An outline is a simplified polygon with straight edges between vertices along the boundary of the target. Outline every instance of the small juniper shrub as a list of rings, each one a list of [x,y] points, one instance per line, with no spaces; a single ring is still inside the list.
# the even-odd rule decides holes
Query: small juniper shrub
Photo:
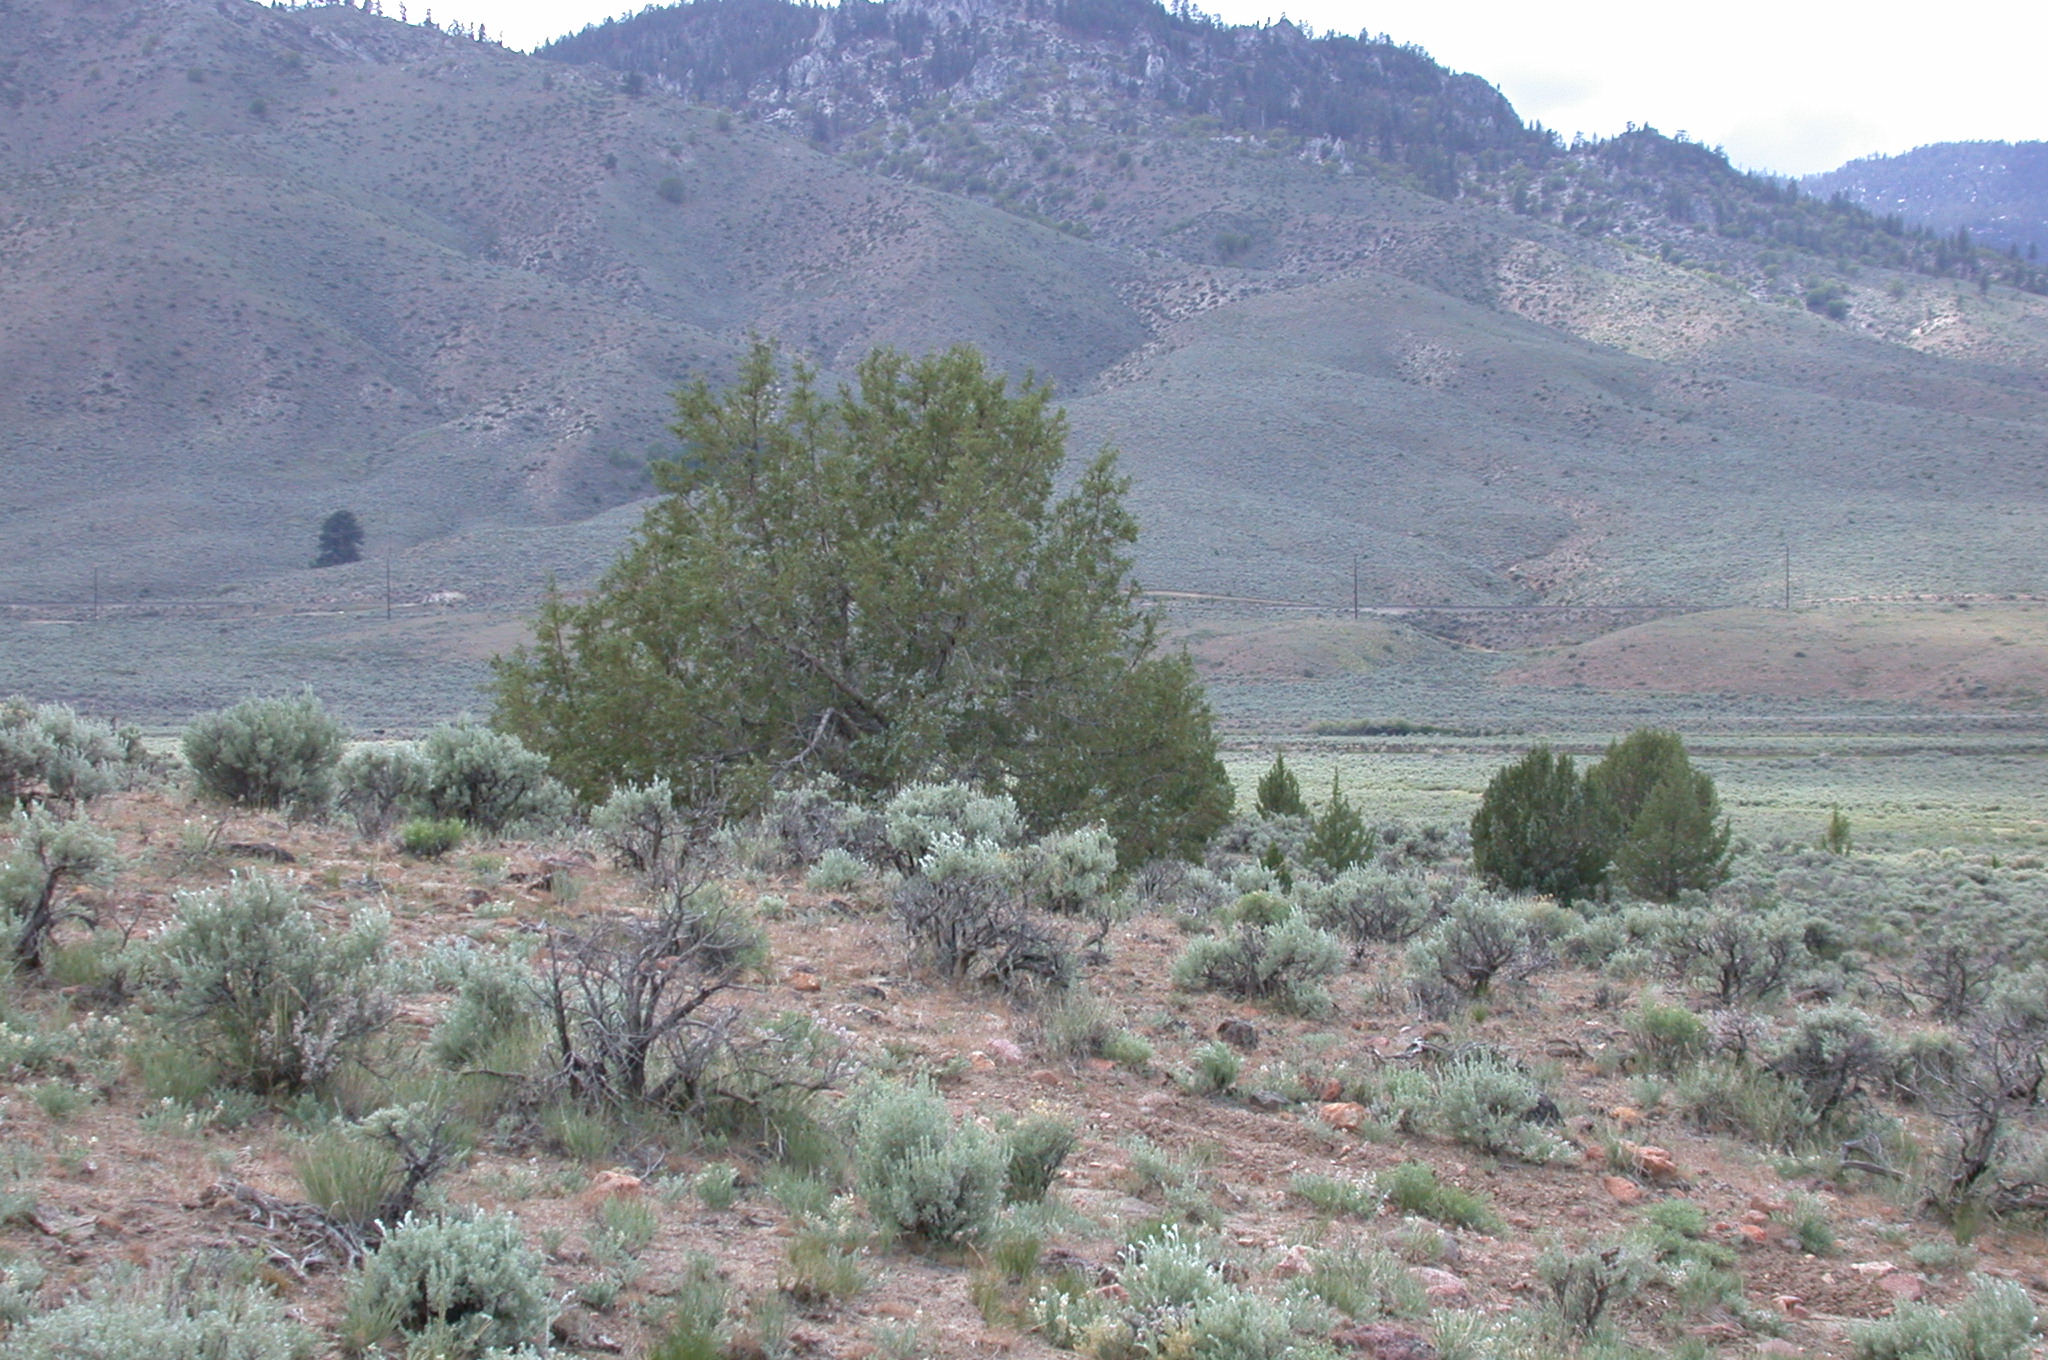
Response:
[[[318,698],[309,689],[294,697],[250,698],[228,709],[199,716],[184,730],[182,749],[203,797],[235,807],[282,811],[297,818],[323,815],[333,798],[335,774],[345,733],[326,713]]]

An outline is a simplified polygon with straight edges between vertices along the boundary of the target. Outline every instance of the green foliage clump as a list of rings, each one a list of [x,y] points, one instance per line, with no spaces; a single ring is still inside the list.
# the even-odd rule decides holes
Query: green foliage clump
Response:
[[[1029,1116],[1006,1130],[1002,1138],[1007,1160],[1004,1197],[1010,1203],[1035,1203],[1043,1200],[1059,1170],[1078,1142],[1078,1133],[1071,1124],[1052,1116]]]
[[[1721,1005],[1759,1001],[1775,996],[1788,986],[1809,961],[1806,919],[1784,908],[1760,907],[1726,903],[1712,906],[1694,898],[1669,914],[1656,936],[1655,947],[1675,980],[1703,983]]]
[[[1404,1214],[1415,1215],[1452,1226],[1487,1232],[1498,1232],[1502,1225],[1498,1214],[1484,1196],[1441,1181],[1432,1167],[1425,1163],[1408,1162],[1399,1164],[1382,1174],[1378,1183],[1391,1207]]]
[[[405,853],[422,859],[439,859],[460,846],[468,833],[468,827],[460,819],[420,817],[407,820],[399,830],[398,844]]]
[[[1008,1159],[1002,1146],[976,1123],[954,1121],[941,1096],[927,1083],[877,1080],[860,1089],[849,1103],[856,1186],[875,1221],[890,1232],[936,1244],[979,1239],[993,1222],[1008,1180]]]
[[[854,888],[870,875],[869,866],[852,853],[837,846],[825,851],[805,876],[805,888],[816,893],[842,893]]]
[[[1184,1234],[1178,1225],[1170,1225],[1125,1249],[1118,1268],[1122,1297],[1055,1286],[1034,1301],[1033,1318],[1051,1345],[1096,1356],[1149,1357],[1186,1356],[1193,1360],[1282,1360],[1305,1353],[1286,1306],[1237,1285],[1209,1242]]]
[[[1597,1244],[1575,1249],[1553,1242],[1538,1255],[1536,1273],[1550,1292],[1548,1311],[1554,1327],[1571,1342],[1585,1342],[1597,1333],[1611,1306],[1627,1297],[1649,1275],[1649,1263],[1642,1249],[1631,1242]]]
[[[1603,822],[1595,801],[1589,797],[1570,756],[1555,753],[1546,745],[1538,745],[1520,760],[1498,771],[1488,783],[1471,824],[1474,870],[1489,883],[1512,893],[1548,893],[1566,904],[1593,893],[1603,881],[1608,856]]]
[[[1820,848],[1831,854],[1840,855],[1849,853],[1853,848],[1853,838],[1849,819],[1839,806],[1832,809],[1820,842]]]
[[[1436,907],[1431,891],[1419,874],[1362,863],[1339,872],[1330,882],[1306,887],[1298,895],[1303,911],[1320,926],[1351,942],[1355,958],[1373,944],[1399,944],[1411,940],[1430,925]]]
[[[345,734],[310,690],[293,697],[249,698],[229,708],[199,716],[184,730],[182,750],[204,796],[237,807],[284,811],[295,816],[318,816],[326,810],[334,794],[334,778]]]
[[[453,1344],[457,1355],[474,1356],[490,1348],[544,1343],[554,1312],[540,1258],[525,1244],[516,1218],[510,1215],[484,1215],[473,1218],[406,1218],[391,1227],[351,1281],[349,1305],[352,1316],[390,1320],[391,1329],[412,1338],[426,1333]]]
[[[430,817],[458,820],[484,832],[498,833],[517,823],[558,819],[568,814],[570,800],[566,790],[549,775],[547,757],[528,749],[516,735],[467,721],[433,729],[420,745],[421,780],[419,794],[421,807]]]
[[[1304,860],[1331,875],[1339,874],[1366,861],[1371,852],[1374,837],[1365,825],[1362,817],[1343,794],[1337,776],[1333,773],[1330,800],[1312,822],[1303,851]]]
[[[1038,986],[1060,991],[1072,982],[1077,966],[1067,937],[1028,907],[1021,858],[985,840],[964,840],[952,831],[940,831],[914,871],[897,883],[891,897],[894,910],[918,955],[943,974],[1014,989]]]
[[[1256,809],[1261,817],[1307,817],[1308,809],[1302,795],[1297,777],[1285,764],[1284,753],[1278,753],[1272,766],[1258,781],[1256,793]]]
[[[0,1342],[0,1360],[303,1360],[313,1354],[317,1337],[291,1317],[282,1302],[260,1285],[219,1281],[195,1259],[185,1267],[156,1277],[133,1275],[109,1279],[54,1309],[22,1319]]]
[[[1431,931],[1414,941],[1407,953],[1408,976],[1426,1002],[1444,988],[1457,997],[1484,997],[1497,982],[1523,979],[1550,961],[1545,944],[1526,913],[1514,902],[1484,893],[1461,894]]]
[[[338,806],[354,820],[360,835],[366,840],[380,840],[409,808],[417,804],[423,789],[424,773],[416,748],[410,744],[370,745],[357,745],[340,760],[337,770]]]
[[[0,944],[7,962],[29,969],[42,968],[55,928],[66,915],[57,898],[64,883],[91,883],[103,880],[117,864],[113,840],[80,815],[65,820],[39,808],[14,814],[13,822],[14,844],[0,866]]]
[[[1653,996],[1646,996],[1625,1023],[1634,1044],[1634,1056],[1638,1065],[1652,1071],[1674,1074],[1703,1055],[1710,1037],[1705,1021],[1682,1005],[1664,1002]]]
[[[1271,925],[1255,919],[1241,919],[1222,934],[1194,938],[1174,964],[1173,979],[1177,987],[1220,991],[1292,1014],[1311,1016],[1326,1014],[1331,1005],[1325,982],[1344,967],[1345,951],[1334,938],[1292,911]]]
[[[1579,1155],[1577,1147],[1547,1126],[1545,1121],[1557,1122],[1554,1104],[1533,1077],[1516,1066],[1489,1053],[1478,1053],[1450,1062],[1437,1076],[1434,1116],[1443,1131],[1453,1139],[1494,1155],[1503,1155],[1538,1164],[1572,1160]]]
[[[350,511],[344,509],[333,512],[324,519],[319,532],[316,556],[311,565],[316,569],[351,563],[360,560],[361,548],[365,535],[358,518]]]
[[[1053,495],[1065,455],[1065,424],[1042,386],[1014,390],[967,347],[915,360],[885,349],[868,355],[836,397],[820,393],[810,369],[785,366],[765,341],[745,355],[737,383],[721,394],[699,384],[677,398],[682,457],[654,466],[662,491],[631,546],[582,604],[550,596],[536,621],[535,644],[497,662],[498,716],[591,800],[619,781],[700,774],[738,809],[762,805],[774,773],[798,761],[874,798],[937,769],[969,768],[1015,792],[1033,831],[1099,822],[1109,827],[1127,864],[1195,852],[1228,816],[1231,794],[1200,685],[1187,658],[1158,656],[1156,623],[1131,590],[1129,552],[1136,533],[1111,456],[1094,460],[1062,499]]]
[[[1722,815],[1712,778],[1693,768],[1677,733],[1641,728],[1609,747],[1603,759],[1588,770],[1585,779],[1589,797],[1603,820],[1614,880],[1636,897],[1662,902],[1674,902],[1682,891],[1709,891],[1727,879],[1732,830]]]
[[[384,960],[389,919],[376,911],[359,913],[345,932],[325,933],[295,889],[277,878],[240,875],[223,890],[178,894],[174,919],[156,944],[153,968],[164,984],[158,1011],[170,1021],[188,1026],[230,1082],[260,1092],[292,1093],[331,1075],[392,1018],[394,1009]]]
[[[54,800],[77,804],[118,788],[138,749],[139,739],[132,730],[117,731],[109,725],[80,715],[65,705],[34,703],[18,695],[0,701],[0,811],[34,800]]]
[[[1926,1303],[1901,1302],[1889,1319],[1852,1325],[1851,1343],[1856,1360],[2018,1360],[2028,1354],[2037,1319],[2036,1311],[2024,1287],[2014,1282],[1974,1276],[1970,1295],[1947,1311]]]

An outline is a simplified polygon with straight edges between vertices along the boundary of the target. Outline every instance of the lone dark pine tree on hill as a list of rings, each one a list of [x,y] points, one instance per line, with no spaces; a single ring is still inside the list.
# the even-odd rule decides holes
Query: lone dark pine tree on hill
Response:
[[[319,535],[318,552],[312,564],[316,569],[354,562],[360,559],[364,532],[359,522],[352,512],[339,509],[324,520]]]
[[[659,776],[717,790],[729,805],[747,807],[778,781],[827,774],[874,794],[920,778],[957,778],[1007,789],[1034,828],[1107,822],[1126,862],[1195,851],[1227,818],[1231,801],[1204,695],[1185,656],[1157,656],[1154,620],[1138,599],[1127,552],[1137,533],[1111,453],[1092,460],[1063,499],[1053,493],[1065,456],[1065,423],[1042,386],[1012,388],[969,347],[915,359],[884,349],[867,356],[851,386],[827,397],[804,365],[785,367],[769,344],[755,344],[732,388],[716,393],[700,383],[678,394],[680,456],[653,469],[665,496],[650,509],[635,539],[583,604],[549,595],[535,624],[535,643],[496,663],[498,716],[585,795]]]

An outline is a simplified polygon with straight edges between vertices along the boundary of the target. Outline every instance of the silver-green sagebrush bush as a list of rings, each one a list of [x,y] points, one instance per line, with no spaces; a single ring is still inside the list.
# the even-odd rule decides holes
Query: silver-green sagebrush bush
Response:
[[[1171,1225],[1126,1248],[1119,1264],[1120,1298],[1083,1287],[1054,1286],[1042,1292],[1033,1304],[1033,1319],[1051,1345],[1095,1356],[1142,1357],[1186,1356],[1194,1360],[1303,1360],[1328,1352],[1297,1331],[1290,1307],[1235,1283],[1211,1241]]]
[[[261,1092],[293,1092],[325,1079],[358,1054],[363,1043],[391,1020],[394,1010],[385,958],[389,920],[382,912],[360,911],[346,930],[329,933],[307,909],[297,890],[279,879],[260,875],[237,876],[224,890],[178,894],[176,916],[156,942],[151,970],[161,985],[156,1005],[160,1015],[200,1039],[227,1081]]]
[[[182,750],[204,797],[236,807],[284,811],[293,816],[318,816],[325,812],[333,797],[336,766],[340,760],[345,734],[310,690],[291,697],[251,697],[227,709],[201,715],[185,729]]]
[[[1431,931],[1415,940],[1406,953],[1411,982],[1424,999],[1445,989],[1457,997],[1485,997],[1497,983],[1522,980],[1550,962],[1549,951],[1522,904],[1486,893],[1472,892],[1460,896]]]
[[[35,703],[18,695],[0,701],[0,811],[25,802],[51,800],[77,805],[120,787],[139,752],[139,738],[132,729],[118,731],[108,724],[80,715],[65,705]]]
[[[896,883],[891,895],[894,912],[919,959],[939,972],[957,978],[994,984],[1012,990],[1036,988],[1063,990],[1072,982],[1078,968],[1067,934],[1027,905],[1021,856],[985,840],[965,840],[955,832],[941,830],[912,872]]]
[[[208,1276],[194,1261],[193,1267],[155,1276],[129,1274],[103,1280],[54,1310],[25,1317],[0,1342],[0,1360],[303,1360],[314,1353],[316,1336],[289,1316],[283,1303],[260,1285],[227,1283]]]
[[[1351,943],[1354,958],[1361,957],[1371,945],[1405,943],[1428,927],[1438,912],[1429,884],[1419,872],[1390,870],[1370,863],[1344,869],[1328,882],[1304,887],[1298,894],[1304,911],[1318,925]]]
[[[349,1310],[357,1317],[388,1320],[390,1329],[411,1337],[434,1330],[457,1346],[455,1354],[474,1355],[488,1348],[544,1343],[555,1310],[540,1257],[525,1244],[516,1219],[510,1215],[484,1215],[472,1218],[407,1218],[394,1225],[364,1262],[350,1286]]]
[[[117,865],[114,841],[80,815],[65,820],[39,808],[15,814],[12,821],[13,845],[0,863],[0,948],[4,948],[6,960],[27,969],[41,969],[55,929],[68,913],[58,899],[63,885],[102,882]]]
[[[573,804],[567,790],[550,775],[547,757],[529,749],[516,735],[476,723],[463,722],[436,727],[420,744],[421,781],[419,798],[422,810],[432,817],[459,820],[484,832],[497,833],[521,823],[559,821],[568,815]]]
[[[890,1232],[936,1244],[978,1239],[989,1229],[1001,1204],[1008,1177],[1008,1157],[999,1141],[975,1122],[954,1120],[940,1094],[927,1082],[902,1083],[876,1079],[857,1091],[846,1109],[852,1130],[855,1183],[872,1217]]]
[[[1271,924],[1263,919],[1240,919],[1221,934],[1192,939],[1173,967],[1175,985],[1196,990],[1214,990],[1258,1002],[1284,1012],[1312,1016],[1327,1013],[1331,1003],[1325,983],[1343,968],[1346,953],[1334,938],[1289,909]]]
[[[420,800],[425,774],[416,745],[400,743],[387,745],[358,745],[344,756],[337,767],[338,807],[355,821],[359,834],[366,840],[380,840]]]
[[[1948,1310],[1920,1302],[1901,1302],[1891,1317],[1880,1321],[1852,1325],[1851,1340],[1855,1360],[2019,1360],[2028,1353],[2038,1317],[2028,1292],[2018,1283],[1976,1276],[1969,1296]]]

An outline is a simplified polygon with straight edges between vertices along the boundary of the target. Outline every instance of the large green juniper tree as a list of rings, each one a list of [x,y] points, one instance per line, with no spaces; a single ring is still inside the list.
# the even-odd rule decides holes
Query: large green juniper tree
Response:
[[[731,388],[715,392],[700,381],[678,395],[680,456],[654,468],[662,492],[631,544],[584,603],[549,595],[537,621],[534,644],[497,663],[498,720],[551,757],[555,770],[590,798],[623,780],[688,779],[744,806],[776,780],[826,772],[871,793],[934,776],[1005,786],[1037,827],[1102,820],[1115,832],[1126,861],[1194,849],[1226,819],[1231,799],[1205,699],[1185,657],[1157,655],[1154,621],[1138,600],[1127,553],[1137,534],[1110,452],[1093,460],[1063,498],[1053,493],[1065,456],[1065,420],[1042,385],[1011,386],[968,347],[914,359],[884,348],[864,359],[852,384],[826,396],[803,364],[783,366],[771,345],[755,343]]]

